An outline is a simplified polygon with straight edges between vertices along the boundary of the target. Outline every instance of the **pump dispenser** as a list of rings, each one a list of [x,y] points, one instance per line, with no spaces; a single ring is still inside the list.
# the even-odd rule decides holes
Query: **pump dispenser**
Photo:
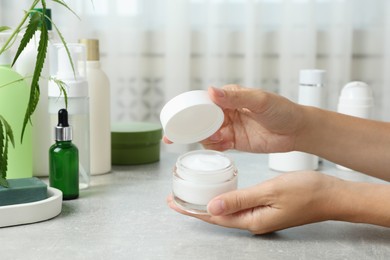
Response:
[[[69,121],[73,128],[73,143],[79,148],[79,173],[80,189],[88,187],[90,178],[90,147],[89,108],[88,85],[86,78],[81,75],[85,75],[86,65],[85,46],[78,44],[67,44],[73,63],[74,72],[66,49],[62,43],[55,45],[58,54],[58,66],[56,74],[54,76],[57,80],[61,80],[65,85],[68,99],[68,109]],[[59,87],[54,81],[49,81],[49,110],[51,123],[54,125],[56,121],[57,111],[66,106],[64,96]],[[81,74],[79,69],[81,69]]]
[[[0,54],[0,114],[9,124],[12,128],[15,142],[15,148],[11,145],[9,146],[7,155],[8,159],[7,179],[22,178],[27,178],[32,177],[32,147],[31,124],[27,123],[24,135],[22,144],[21,142],[21,135],[23,122],[30,93],[30,89],[29,87],[21,75],[11,68],[12,58],[10,50],[7,50]],[[10,35],[9,33],[0,33],[0,48],[3,46]]]
[[[72,142],[72,129],[68,122],[68,114],[66,109],[60,109],[58,112],[58,123],[55,129],[55,143],[49,150],[49,158],[50,172],[49,176],[50,186],[58,189],[62,191],[64,200],[73,199],[77,198],[79,195],[79,170],[78,149]]]

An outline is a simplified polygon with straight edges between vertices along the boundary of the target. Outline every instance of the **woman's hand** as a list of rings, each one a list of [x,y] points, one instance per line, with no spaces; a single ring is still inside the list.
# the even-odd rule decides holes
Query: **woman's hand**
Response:
[[[230,149],[234,149],[243,151],[264,153],[275,152],[282,152],[294,150],[295,142],[296,137],[304,124],[303,113],[302,107],[278,95],[270,93],[257,89],[244,88],[237,85],[227,85],[220,89],[210,87],[208,91],[211,99],[219,106],[223,109],[225,117],[224,123],[217,132],[207,139],[201,142],[205,148],[222,151]],[[171,142],[164,136],[164,142],[169,143]]]
[[[262,234],[287,228],[332,219],[337,219],[337,214],[340,212],[339,207],[340,193],[349,182],[340,179],[316,172],[301,172],[287,173],[252,187],[223,194],[210,201],[208,205],[208,210],[211,215],[197,215],[186,212],[179,208],[173,201],[171,195],[168,199],[168,203],[170,207],[180,213],[200,219],[209,223],[227,227],[244,229],[256,234]]]

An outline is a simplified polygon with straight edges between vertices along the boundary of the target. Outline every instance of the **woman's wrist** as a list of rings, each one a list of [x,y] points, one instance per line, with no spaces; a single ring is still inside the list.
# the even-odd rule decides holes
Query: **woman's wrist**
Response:
[[[296,137],[294,146],[294,150],[297,151],[308,152],[312,152],[313,147],[319,145],[319,137],[322,136],[318,133],[322,130],[321,127],[321,119],[322,115],[321,110],[316,108],[307,106],[299,105],[301,116],[297,118],[300,122],[300,126],[297,133],[296,132]]]
[[[385,184],[364,183],[360,182],[343,181],[344,183],[343,187],[341,187],[339,198],[335,202],[335,211],[331,219],[356,223],[366,223],[390,227],[390,207],[388,203],[390,196],[390,186]]]

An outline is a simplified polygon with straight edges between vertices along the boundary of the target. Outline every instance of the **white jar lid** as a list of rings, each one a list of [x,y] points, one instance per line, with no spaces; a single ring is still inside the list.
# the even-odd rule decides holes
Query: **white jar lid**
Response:
[[[224,120],[224,114],[221,108],[211,101],[206,90],[195,90],[180,94],[167,102],[161,111],[160,118],[164,131],[165,136],[174,143],[185,144],[193,143],[201,141],[207,138],[216,132],[221,126]]]

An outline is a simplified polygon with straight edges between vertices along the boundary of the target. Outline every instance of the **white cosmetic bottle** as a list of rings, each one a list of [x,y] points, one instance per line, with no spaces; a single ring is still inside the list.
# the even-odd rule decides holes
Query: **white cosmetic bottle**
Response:
[[[86,78],[81,75],[86,75],[86,59],[85,46],[81,44],[72,43],[67,44],[74,67],[73,71],[68,54],[63,44],[56,44],[55,46],[58,53],[58,65],[57,72],[54,76],[57,80],[61,80],[66,86],[68,102],[68,114],[69,124],[71,124],[73,129],[73,143],[79,148],[79,189],[88,188],[90,179],[90,129],[88,85]],[[57,118],[57,114],[60,109],[65,108],[65,98],[59,87],[54,81],[50,81],[48,94],[49,98],[49,110],[51,125],[56,125]],[[81,66],[82,72],[78,71]],[[52,133],[52,140],[54,140],[54,136]]]
[[[49,42],[47,54],[44,65],[42,69],[41,76],[39,80],[40,96],[37,106],[32,116],[32,138],[33,160],[33,175],[38,177],[43,176],[48,176],[49,174],[48,151],[52,143],[52,139],[48,138],[51,136],[52,129],[47,111],[48,107],[48,80],[50,75],[49,68],[51,62],[50,60],[53,37],[52,30],[52,26],[50,21],[46,18],[46,26],[48,30]],[[15,70],[24,77],[29,87],[30,87],[37,57],[37,50],[40,38],[40,30],[38,30],[28,44],[19,57],[14,66]],[[46,16],[51,17],[51,10],[46,8]],[[34,9],[38,11],[42,11],[42,9]]]
[[[83,39],[79,42],[85,45],[87,53],[86,70],[86,77],[88,81],[89,91],[90,117],[90,167],[92,175],[102,174],[110,172],[111,168],[111,140],[110,107],[110,87],[109,80],[105,72],[101,69],[99,47],[99,41],[95,39]]]
[[[337,112],[348,115],[368,119],[372,117],[373,101],[373,91],[366,83],[358,81],[354,81],[349,83],[345,85],[341,92],[337,109]],[[345,167],[340,165],[336,165],[337,168],[343,170],[351,171],[351,169]]]
[[[302,105],[323,108],[323,90],[325,83],[325,70],[313,70],[301,70],[300,75],[299,96],[298,103]],[[273,153],[269,155],[269,168],[273,169],[273,170],[286,172],[289,171],[312,170],[318,169],[319,160],[318,156],[302,152],[296,151],[291,152],[283,153]]]

